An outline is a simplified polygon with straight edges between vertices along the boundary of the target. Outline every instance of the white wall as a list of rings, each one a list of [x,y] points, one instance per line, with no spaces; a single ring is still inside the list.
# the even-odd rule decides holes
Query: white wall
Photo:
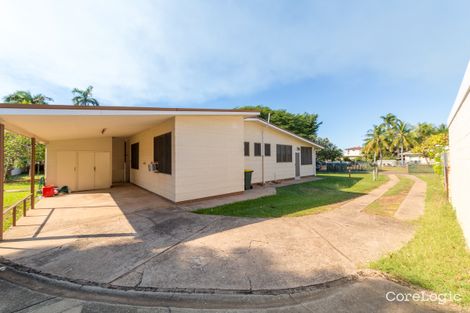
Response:
[[[186,116],[177,116],[175,124],[176,134],[175,138],[176,144],[176,202],[244,191],[243,177],[244,173],[243,150],[243,118],[239,116]]]
[[[457,215],[470,248],[470,183],[469,179],[470,167],[470,100],[468,97],[459,111],[449,129],[449,149],[450,171],[449,180],[451,201],[456,210]]]
[[[254,156],[254,143],[262,143],[262,131],[264,131],[264,143],[271,143],[271,156],[264,157],[265,181],[295,178],[295,151],[302,146],[308,147],[308,144],[293,137],[255,121],[249,121],[245,121],[244,136],[244,141],[249,142],[250,146],[250,156],[244,157],[245,169],[249,169],[253,170],[252,183],[262,183],[262,157],[260,156]],[[276,144],[292,145],[293,151],[292,162],[286,163],[276,163]],[[300,166],[300,172],[301,176],[309,176],[316,175],[315,162],[316,164],[316,152],[312,146],[313,164]],[[262,155],[264,154],[264,148],[262,144]]]
[[[57,185],[57,151],[82,151],[105,152],[109,152],[111,155],[112,149],[112,137],[105,137],[103,138],[97,138],[79,139],[55,141],[49,142],[46,146],[46,153],[45,172],[47,184]],[[111,164],[109,164],[109,171],[106,171],[108,177],[99,179],[105,179],[109,182],[109,186],[111,186]]]
[[[170,118],[170,119],[156,126],[131,137],[129,140],[129,147],[134,143],[139,143],[139,169],[130,169],[130,182],[135,184],[164,197],[172,201],[176,201],[175,190],[175,169],[175,118]],[[153,150],[153,143],[154,137],[164,134],[170,132],[172,133],[172,174],[155,173],[148,170],[148,164],[154,161]],[[129,152],[129,164],[131,161],[131,156]]]
[[[470,85],[470,66],[469,66],[455,103],[449,118],[449,152],[450,170],[449,181],[451,202],[456,210],[457,216],[466,238],[468,247],[470,248],[470,181],[469,181],[470,167],[470,99],[467,95]]]
[[[135,184],[175,202],[179,202],[239,192],[243,191],[243,118],[239,116],[178,116],[130,138],[129,145],[139,142],[140,165],[138,170],[130,169],[130,181]],[[153,161],[153,138],[157,136],[172,131],[172,175],[148,171],[147,165]]]

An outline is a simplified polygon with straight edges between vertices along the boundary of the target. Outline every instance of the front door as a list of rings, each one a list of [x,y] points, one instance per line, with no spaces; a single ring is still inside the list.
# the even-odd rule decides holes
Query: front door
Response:
[[[297,152],[295,154],[295,177],[296,179],[300,179],[300,154],[301,153]]]

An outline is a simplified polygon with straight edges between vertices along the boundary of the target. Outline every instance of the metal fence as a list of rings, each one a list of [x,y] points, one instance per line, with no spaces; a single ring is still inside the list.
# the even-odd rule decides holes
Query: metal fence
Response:
[[[354,163],[356,164],[345,162],[327,162],[322,164],[318,171],[321,172],[333,172],[346,173],[350,171],[353,172],[365,172],[370,171],[373,169],[372,168],[369,164],[365,163]]]
[[[434,170],[432,165],[422,164],[408,164],[408,173],[412,174],[419,173],[434,173]]]

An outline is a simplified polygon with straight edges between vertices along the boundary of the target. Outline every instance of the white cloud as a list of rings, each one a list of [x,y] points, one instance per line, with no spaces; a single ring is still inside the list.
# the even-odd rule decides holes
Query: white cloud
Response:
[[[445,79],[468,50],[470,44],[460,37],[466,23],[465,11],[455,6],[450,19],[441,19],[441,10],[450,10],[427,2],[410,8],[407,2],[388,4],[372,1],[352,4],[325,2],[268,1],[264,2],[240,1],[122,1],[90,0],[72,1],[2,0],[0,7],[0,95],[16,89],[68,89],[93,85],[97,96],[106,104],[125,105],[142,102],[190,103],[221,97],[242,95],[261,90],[275,84],[360,68],[379,72],[393,78],[432,80]],[[457,41],[460,45],[459,50],[453,47]]]

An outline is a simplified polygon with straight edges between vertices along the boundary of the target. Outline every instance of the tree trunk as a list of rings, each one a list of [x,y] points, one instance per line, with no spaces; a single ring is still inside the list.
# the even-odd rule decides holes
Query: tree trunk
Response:
[[[403,148],[403,144],[401,144],[401,162],[402,168],[404,165],[404,161]]]

